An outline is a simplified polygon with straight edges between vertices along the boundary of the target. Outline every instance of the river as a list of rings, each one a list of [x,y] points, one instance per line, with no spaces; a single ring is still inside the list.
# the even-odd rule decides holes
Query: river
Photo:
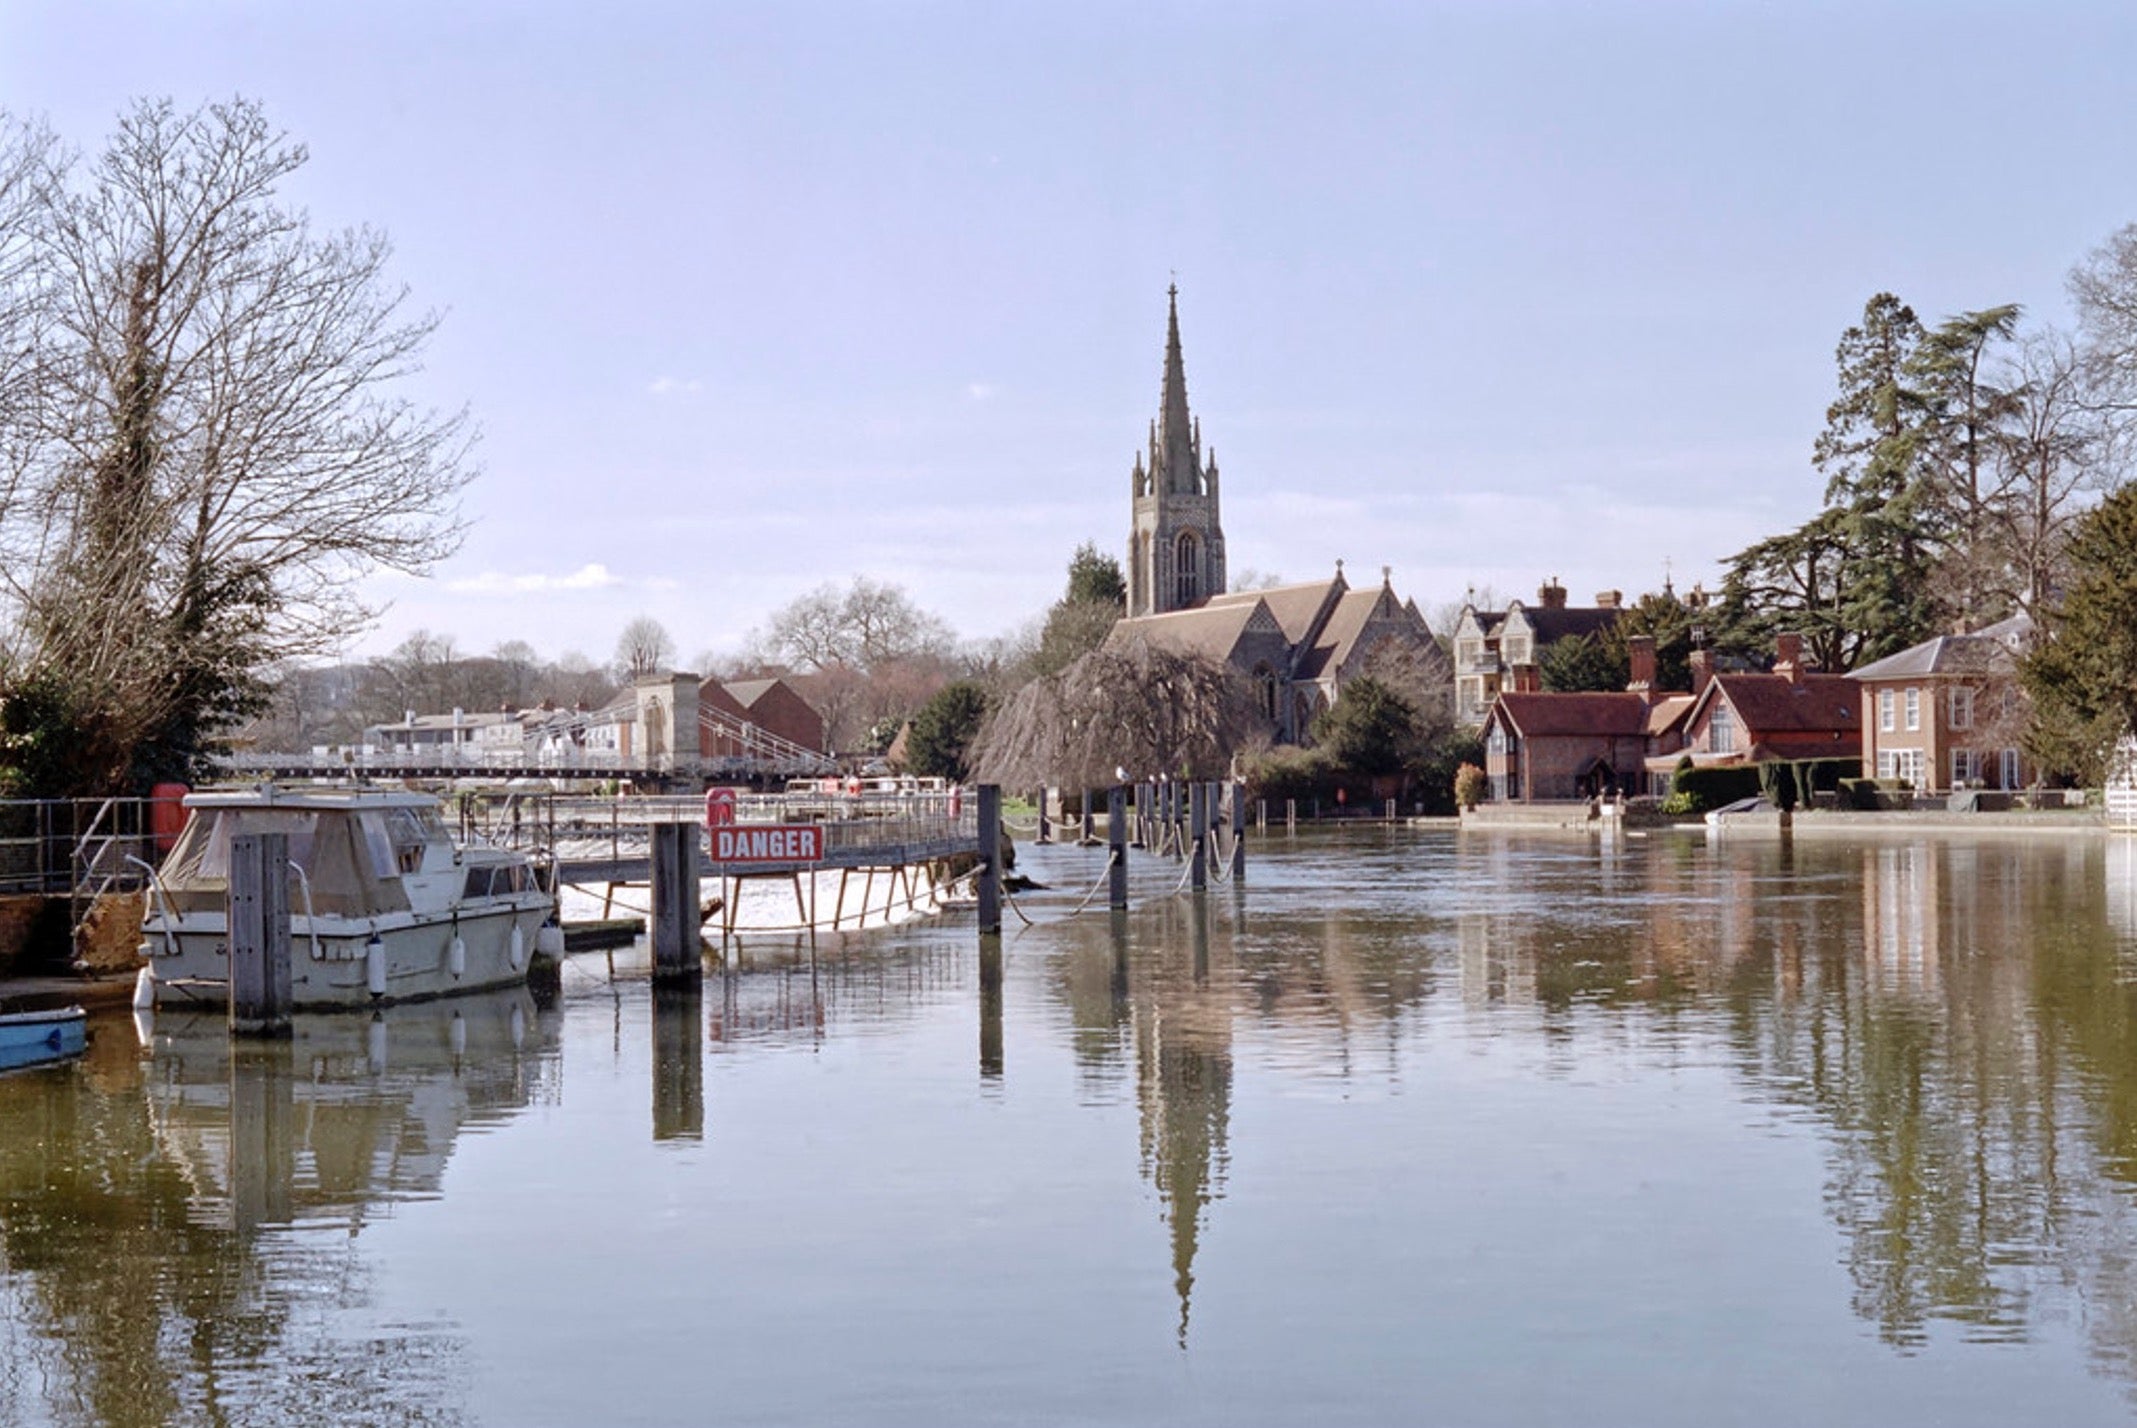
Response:
[[[755,937],[695,995],[654,996],[639,953],[574,957],[552,1005],[516,992],[345,1018],[301,1018],[291,1041],[232,1049],[213,1018],[99,1016],[84,1060],[0,1078],[0,1424],[83,1424],[1657,1424],[2130,1423],[2137,1405],[2137,840],[2093,837],[1714,843],[1683,833],[1616,842],[1360,827],[1256,841],[1246,882],[1177,894],[1178,865],[1136,856],[1132,912],[1074,911],[1103,869],[1103,849],[1024,848],[1021,868],[1049,887],[1019,897],[995,965],[966,923],[928,922],[836,938]]]

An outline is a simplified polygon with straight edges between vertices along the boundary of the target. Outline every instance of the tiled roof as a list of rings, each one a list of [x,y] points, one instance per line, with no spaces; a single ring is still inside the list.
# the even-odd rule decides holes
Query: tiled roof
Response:
[[[1522,738],[1561,736],[1619,737],[1640,738],[1647,733],[1648,711],[1646,699],[1636,694],[1617,692],[1540,692],[1499,694],[1493,717],[1504,717]]]
[[[1661,737],[1680,725],[1696,702],[1692,694],[1668,694],[1656,699],[1648,709],[1646,731],[1650,738]]]
[[[1613,627],[1623,612],[1619,608],[1591,607],[1534,608],[1523,606],[1523,615],[1535,631],[1539,647],[1570,636],[1584,636]]]
[[[1203,657],[1219,663],[1227,662],[1258,612],[1269,619],[1264,599],[1223,598],[1198,608],[1155,615],[1125,618],[1116,622],[1105,643],[1107,648],[1120,648],[1140,638],[1153,647]]]
[[[1262,603],[1267,607],[1289,642],[1299,644],[1312,634],[1314,625],[1331,594],[1347,589],[1339,576],[1324,580],[1274,587],[1257,591],[1239,591],[1212,597],[1200,608],[1210,610]]]
[[[1748,731],[1755,737],[1839,730],[1860,733],[1860,692],[1852,676],[1809,673],[1794,681],[1782,674],[1721,674],[1714,676],[1707,698],[1716,697],[1713,688],[1725,694]]]

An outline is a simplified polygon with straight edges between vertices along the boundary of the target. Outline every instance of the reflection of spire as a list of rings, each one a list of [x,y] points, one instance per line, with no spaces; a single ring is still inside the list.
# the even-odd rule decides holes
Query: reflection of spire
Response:
[[[1193,919],[1191,968],[1167,967],[1161,980],[1145,985],[1136,1017],[1143,1172],[1157,1191],[1170,1232],[1175,1286],[1180,1305],[1178,1344],[1186,1347],[1193,1281],[1193,1263],[1207,1207],[1222,1195],[1228,1164],[1228,1125],[1232,1069],[1230,1016],[1222,977],[1212,989],[1207,974],[1209,951],[1207,924],[1199,914]]]

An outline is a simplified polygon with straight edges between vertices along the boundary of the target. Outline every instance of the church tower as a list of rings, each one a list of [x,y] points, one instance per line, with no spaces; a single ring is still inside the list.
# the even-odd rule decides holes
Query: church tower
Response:
[[[1219,476],[1213,450],[1205,464],[1198,425],[1189,415],[1177,313],[1177,284],[1168,288],[1168,326],[1159,416],[1152,425],[1146,454],[1138,454],[1132,474],[1133,510],[1127,565],[1128,617],[1159,614],[1195,606],[1226,589],[1226,566],[1219,512]]]

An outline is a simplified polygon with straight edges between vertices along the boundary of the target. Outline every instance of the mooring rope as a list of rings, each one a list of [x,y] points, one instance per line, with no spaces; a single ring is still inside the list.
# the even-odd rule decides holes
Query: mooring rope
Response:
[[[1093,885],[1068,915],[1072,917],[1084,911],[1099,890],[1106,885],[1114,865],[1121,855],[1118,849],[1109,849],[1109,855],[1106,865]]]

